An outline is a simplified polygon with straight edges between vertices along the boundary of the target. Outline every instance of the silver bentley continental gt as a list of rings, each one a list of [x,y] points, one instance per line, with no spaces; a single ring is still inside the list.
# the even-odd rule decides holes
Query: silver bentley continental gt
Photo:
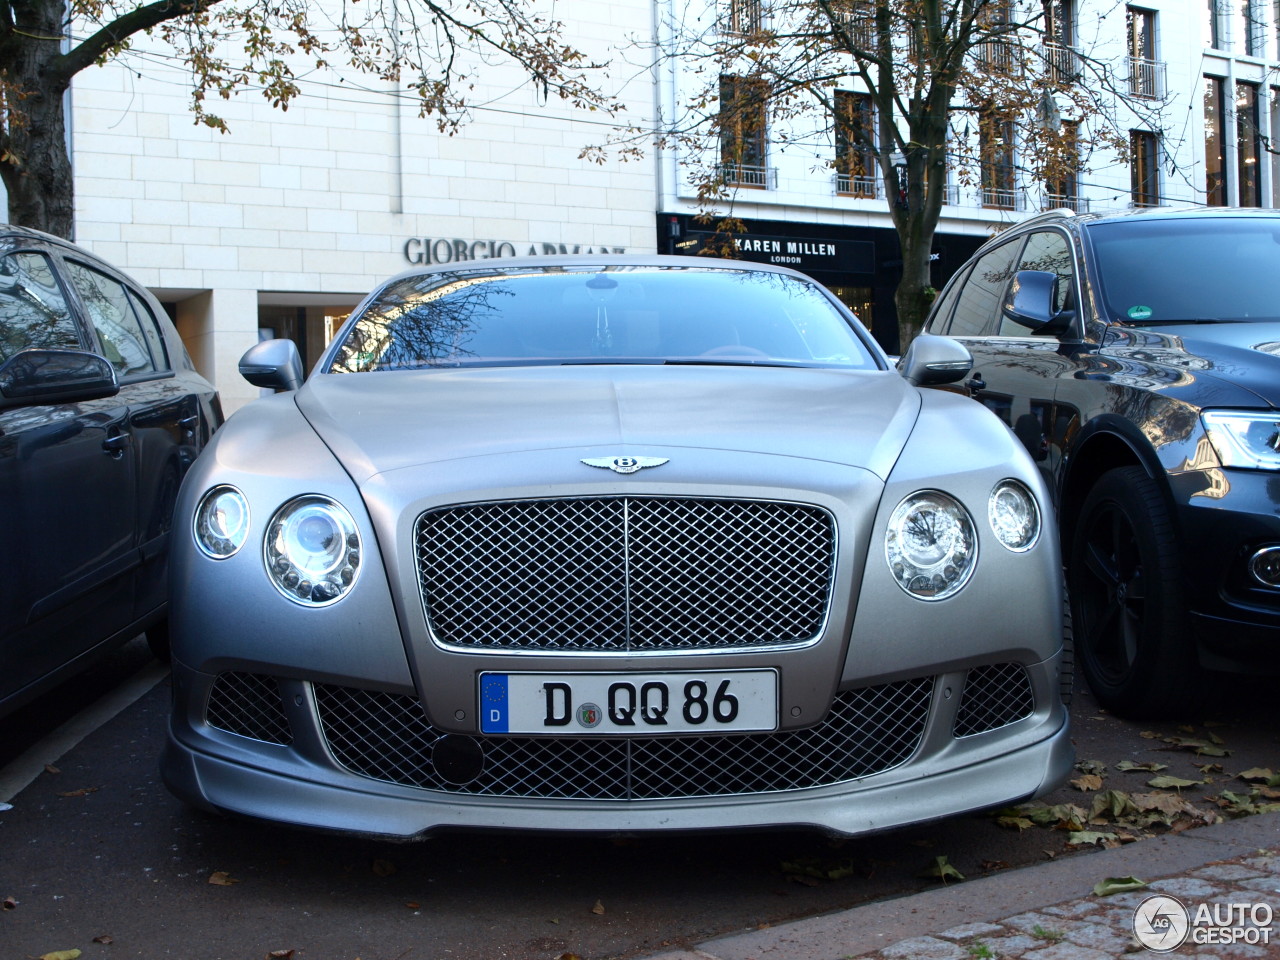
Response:
[[[1024,447],[989,410],[951,391],[920,389],[965,378],[969,354],[949,338],[919,337],[894,370],[859,322],[824,289],[795,271],[696,258],[572,257],[480,261],[403,273],[376,290],[353,314],[306,380],[292,341],[266,341],[249,350],[239,368],[252,383],[277,389],[234,415],[187,474],[175,523],[171,612],[175,706],[163,767],[169,788],[194,806],[305,826],[406,839],[457,828],[631,831],[807,826],[847,836],[1019,801],[1056,787],[1070,770],[1060,557],[1045,486]]]

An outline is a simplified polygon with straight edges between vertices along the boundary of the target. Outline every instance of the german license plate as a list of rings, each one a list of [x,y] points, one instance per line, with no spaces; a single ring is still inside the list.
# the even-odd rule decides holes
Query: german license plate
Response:
[[[633,673],[481,673],[479,680],[481,732],[496,734],[646,735],[680,733],[771,731],[777,728],[778,677],[776,669],[637,674]]]

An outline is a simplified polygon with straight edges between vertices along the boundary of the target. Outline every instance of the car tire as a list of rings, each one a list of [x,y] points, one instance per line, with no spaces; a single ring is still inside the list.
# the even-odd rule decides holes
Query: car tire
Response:
[[[146,641],[153,656],[162,663],[169,663],[171,658],[169,622],[167,617],[148,627],[145,632]]]
[[[1110,470],[1101,477],[1086,498],[1076,522],[1071,546],[1068,578],[1080,669],[1099,704],[1115,714],[1133,717],[1169,716],[1189,707],[1196,685],[1195,660],[1186,629],[1186,611],[1182,596],[1177,548],[1172,522],[1160,488],[1139,466]]]

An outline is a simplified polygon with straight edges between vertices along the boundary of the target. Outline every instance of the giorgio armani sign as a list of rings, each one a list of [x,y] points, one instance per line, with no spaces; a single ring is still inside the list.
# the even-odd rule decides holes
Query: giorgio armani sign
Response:
[[[443,264],[501,257],[554,255],[559,254],[622,254],[626,252],[623,247],[589,246],[574,244],[533,243],[492,240],[468,240],[460,238],[442,238],[414,237],[406,240],[403,248],[404,256],[409,263],[417,265]]]

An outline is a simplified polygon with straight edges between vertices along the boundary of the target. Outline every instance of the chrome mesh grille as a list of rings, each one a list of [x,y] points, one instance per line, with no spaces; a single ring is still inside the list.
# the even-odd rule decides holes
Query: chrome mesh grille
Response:
[[[416,523],[416,548],[420,585],[430,629],[440,642],[463,647],[544,650],[657,650],[719,648],[801,643],[815,639],[821,633],[830,601],[836,534],[830,514],[814,506],[767,501],[631,497],[514,501],[457,506],[425,512]]]
[[[884,771],[908,761],[920,742],[930,707],[933,678],[917,678],[838,694],[827,716],[813,728],[779,733],[660,737],[544,737],[492,736],[465,738],[484,755],[478,774],[464,784],[446,781],[431,760],[438,743],[460,739],[432,728],[415,697],[328,685],[314,686],[324,737],[336,762],[357,774],[377,780],[467,795],[594,800],[640,800],[754,794],[837,784]]]
[[[289,744],[292,740],[291,728],[285,714],[283,701],[276,678],[252,673],[226,672],[216,677],[206,707],[206,721],[209,725],[237,735],[277,744]]]
[[[1034,698],[1029,675],[1020,664],[1008,662],[972,669],[968,671],[961,701],[954,725],[954,735],[959,738],[993,730],[1030,716],[1034,709]]]

